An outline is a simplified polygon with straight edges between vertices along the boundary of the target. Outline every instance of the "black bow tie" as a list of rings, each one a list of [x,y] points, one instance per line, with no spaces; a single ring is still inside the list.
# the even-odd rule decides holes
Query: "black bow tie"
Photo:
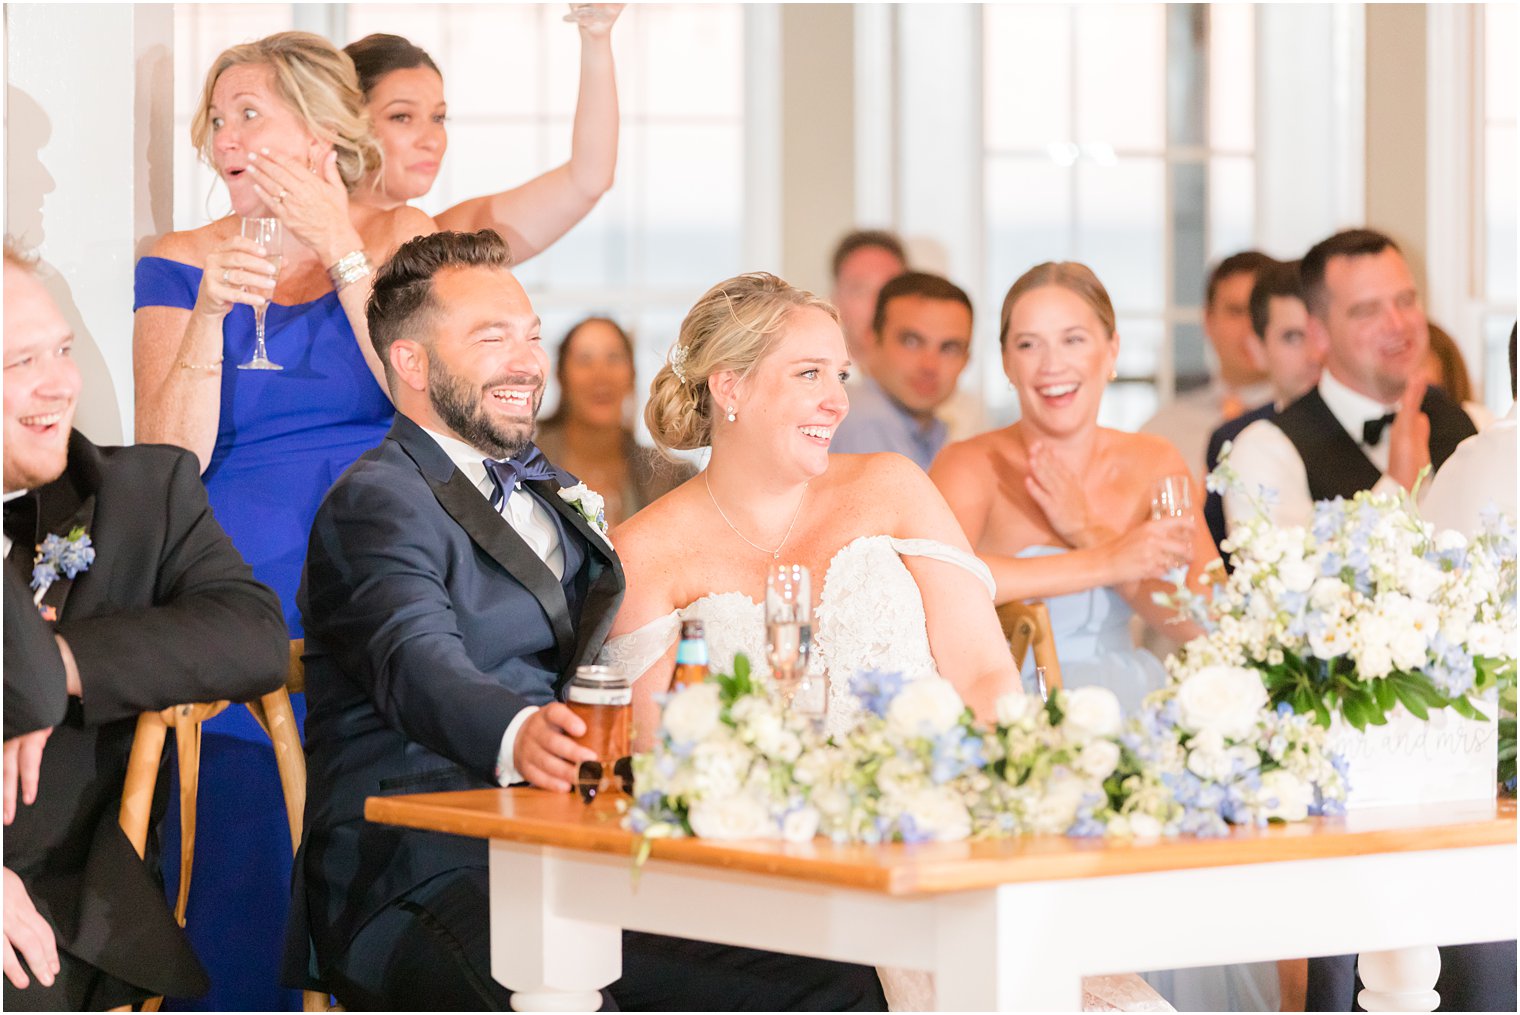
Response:
[[[1390,412],[1378,418],[1364,421],[1363,432],[1363,442],[1366,446],[1371,447],[1378,445],[1384,433],[1396,417],[1396,413]]]
[[[554,479],[557,474],[537,446],[530,444],[525,450],[507,460],[484,459],[483,463],[493,483],[491,506],[498,510],[512,490],[522,481]]]

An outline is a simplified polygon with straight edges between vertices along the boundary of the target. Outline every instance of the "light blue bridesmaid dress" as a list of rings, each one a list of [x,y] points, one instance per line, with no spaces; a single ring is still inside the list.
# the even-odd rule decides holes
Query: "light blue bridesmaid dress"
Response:
[[[1042,600],[1049,613],[1064,687],[1068,690],[1088,686],[1105,686],[1116,694],[1126,717],[1137,711],[1145,695],[1165,685],[1167,675],[1161,662],[1148,651],[1134,646],[1130,626],[1134,611],[1118,592],[1107,586]],[[1141,975],[1179,1011],[1277,1011],[1280,1006],[1280,991],[1275,962],[1266,962],[1147,972]],[[1067,550],[1038,544],[1021,550],[1019,557],[1053,556]],[[1026,659],[1022,676],[1027,691],[1037,691],[1032,655]],[[1248,919],[1250,914],[1232,914],[1225,904],[1215,918],[1221,920],[1221,932],[1228,932],[1228,919]]]

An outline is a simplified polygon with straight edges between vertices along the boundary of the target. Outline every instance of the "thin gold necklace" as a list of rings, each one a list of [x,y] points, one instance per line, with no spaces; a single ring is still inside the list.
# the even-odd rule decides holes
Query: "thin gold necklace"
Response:
[[[762,546],[747,538],[728,518],[717,501],[711,489],[708,470],[703,470],[704,481],[709,497],[720,516],[734,534],[753,548],[771,556],[773,560],[779,561],[781,552],[793,531],[798,520],[808,484],[803,483],[803,493],[800,497],[791,522],[780,544],[773,550]]]

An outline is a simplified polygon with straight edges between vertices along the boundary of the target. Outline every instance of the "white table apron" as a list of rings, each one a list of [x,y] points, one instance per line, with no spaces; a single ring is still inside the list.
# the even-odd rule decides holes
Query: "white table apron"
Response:
[[[1516,937],[1517,850],[1514,844],[1254,864],[1088,878],[1004,884],[979,890],[907,897],[652,859],[635,879],[627,856],[490,840],[491,942],[493,976],[514,993],[516,1010],[595,1010],[601,988],[620,976],[622,928],[864,964],[927,969],[936,974],[939,1010],[1080,1011],[1081,976],[1318,955],[1360,952],[1370,1010],[1432,1010],[1438,963],[1434,946],[1506,939]]]

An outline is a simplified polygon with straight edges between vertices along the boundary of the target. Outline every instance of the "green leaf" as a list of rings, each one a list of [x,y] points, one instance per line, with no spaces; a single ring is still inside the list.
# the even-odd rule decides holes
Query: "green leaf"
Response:
[[[1423,696],[1419,694],[1417,689],[1407,681],[1400,681],[1393,685],[1399,700],[1412,715],[1421,720],[1428,720],[1429,716],[1423,700]]]
[[[1397,703],[1397,697],[1390,678],[1371,681],[1371,686],[1378,705],[1385,713],[1394,708]]]

